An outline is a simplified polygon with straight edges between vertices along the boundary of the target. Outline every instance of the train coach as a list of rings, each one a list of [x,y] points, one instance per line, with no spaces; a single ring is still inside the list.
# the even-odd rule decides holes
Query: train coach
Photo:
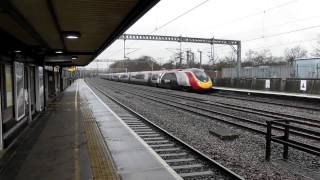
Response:
[[[195,68],[189,69],[176,69],[172,70],[150,71],[133,72],[123,73],[114,73],[104,74],[100,75],[100,78],[116,81],[138,84],[149,85],[164,88],[183,90],[204,91],[212,89],[212,82],[210,78],[206,74],[203,70]]]

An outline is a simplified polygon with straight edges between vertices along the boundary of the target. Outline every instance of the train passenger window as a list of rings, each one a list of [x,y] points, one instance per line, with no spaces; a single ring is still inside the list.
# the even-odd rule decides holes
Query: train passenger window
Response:
[[[164,75],[162,79],[165,81],[163,82],[169,82],[173,81],[176,82],[177,81],[176,76],[174,73],[168,73]]]
[[[151,79],[153,80],[157,80],[158,78],[158,74],[154,74],[154,76],[153,74]]]
[[[145,75],[143,74],[137,74],[136,77],[136,79],[144,79]]]

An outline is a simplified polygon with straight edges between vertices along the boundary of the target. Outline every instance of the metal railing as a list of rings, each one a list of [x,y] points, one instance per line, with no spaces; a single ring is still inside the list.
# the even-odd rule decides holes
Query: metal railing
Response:
[[[320,138],[320,132],[291,125],[290,124],[291,120],[274,120],[270,121],[267,121],[266,145],[266,153],[265,157],[267,161],[270,161],[271,153],[271,143],[272,141],[283,145],[283,159],[288,159],[288,157],[289,147],[305,152],[315,155],[320,156],[320,148],[318,147],[303,143],[296,141],[290,139],[290,130],[294,130],[295,132],[299,132],[310,135],[319,136]],[[283,127],[283,134],[282,136],[278,136],[272,135],[272,130],[273,126],[271,125],[275,125],[278,127]]]

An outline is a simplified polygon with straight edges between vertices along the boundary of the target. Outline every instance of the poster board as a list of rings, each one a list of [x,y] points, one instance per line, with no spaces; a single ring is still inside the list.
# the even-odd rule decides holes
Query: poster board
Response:
[[[25,99],[24,80],[24,67],[23,63],[15,62],[14,63],[14,91],[15,113],[15,117],[16,121],[18,121],[22,119],[25,115]]]
[[[12,106],[13,106],[13,81],[12,76],[13,72],[12,71],[12,67],[8,65],[5,65],[5,79],[6,95],[6,107],[8,108]]]
[[[43,67],[39,66],[35,68],[35,75],[36,91],[36,110],[38,111],[42,111],[44,108],[44,76]]]

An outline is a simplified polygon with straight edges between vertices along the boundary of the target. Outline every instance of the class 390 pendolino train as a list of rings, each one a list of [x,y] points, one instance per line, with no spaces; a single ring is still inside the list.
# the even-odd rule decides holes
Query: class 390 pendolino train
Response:
[[[212,82],[209,76],[208,77],[202,69],[192,68],[190,69],[177,69],[171,70],[149,71],[134,72],[120,73],[115,73],[101,74],[100,77],[104,79],[124,82],[131,83],[148,85],[165,88],[174,89],[184,90],[203,91],[212,90]]]

